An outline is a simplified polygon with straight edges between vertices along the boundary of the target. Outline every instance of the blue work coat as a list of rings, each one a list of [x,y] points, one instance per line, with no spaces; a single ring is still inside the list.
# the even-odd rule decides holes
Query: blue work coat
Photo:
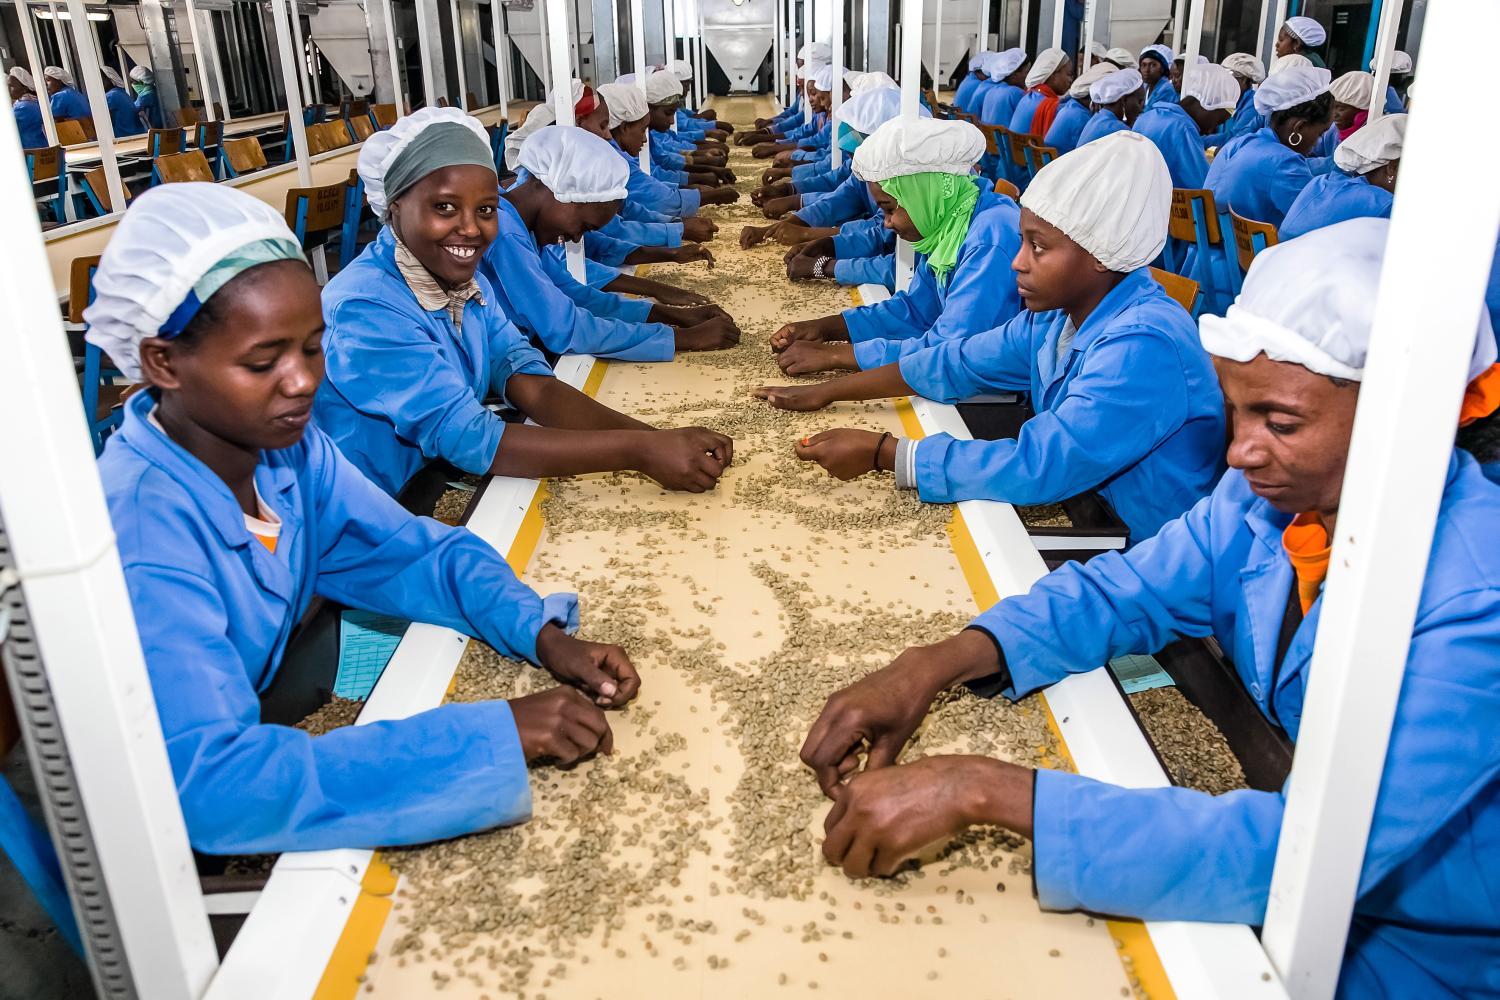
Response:
[[[1179,103],[1179,96],[1169,78],[1164,74],[1153,88],[1149,91],[1144,108],[1149,109],[1157,106],[1162,103]]]
[[[1036,109],[1045,97],[1038,88],[1027,89],[1024,94],[1016,103],[1009,122],[1004,124],[1013,132],[1027,134],[1031,131],[1031,125]]]
[[[541,267],[556,288],[582,309],[596,317],[620,320],[633,324],[645,323],[654,304],[649,300],[603,291],[601,286],[619,276],[618,268],[606,268],[611,272],[607,277],[600,271],[598,262],[585,258],[585,280],[581,282],[574,278],[568,268],[565,246],[552,244],[541,249]]]
[[[63,87],[51,95],[50,102],[52,113],[55,120],[72,119],[92,119],[92,114],[87,99],[78,91],[72,87]]]
[[[975,71],[971,70],[959,84],[955,92],[952,104],[961,110],[969,112],[968,102],[970,97],[983,82]]]
[[[1386,99],[1384,107],[1384,113],[1388,114],[1405,113],[1405,107],[1404,103],[1399,96],[1394,86],[1388,85],[1386,93]]]
[[[1217,211],[1227,212],[1231,209],[1243,217],[1279,227],[1292,203],[1313,178],[1307,159],[1283,144],[1270,127],[1265,128],[1225,144],[1219,151],[1206,174],[1203,186],[1213,191]]]
[[[1134,123],[1133,130],[1151,140],[1157,146],[1168,166],[1174,188],[1202,189],[1208,166],[1198,128],[1190,116],[1177,103],[1162,103],[1141,113]]]
[[[1070,98],[1062,100],[1052,124],[1043,140],[1044,144],[1057,149],[1060,154],[1073,150],[1078,143],[1079,137],[1091,116],[1088,102]]]
[[[1026,93],[1023,89],[1001,80],[992,82],[992,87],[983,95],[984,102],[982,111],[977,112],[981,121],[991,125],[1004,125],[1008,127],[1017,105]]]
[[[478,276],[482,295],[466,305],[461,329],[455,330],[446,310],[424,311],[396,267],[394,235],[384,227],[376,240],[326,286],[322,296],[326,374],[315,401],[315,419],[357,468],[394,497],[415,473],[430,461],[445,460],[469,473],[482,474],[490,469],[507,425],[482,403],[490,394],[502,395],[513,374],[551,375],[551,368],[506,316],[486,276]]]
[[[852,154],[845,152],[839,167],[835,168],[831,167],[830,158],[826,157],[817,164],[803,164],[793,168],[793,186],[795,191],[802,194],[822,194],[834,191],[852,175]]]
[[[1352,176],[1337,170],[1313,179],[1294,200],[1278,230],[1279,239],[1284,242],[1318,229],[1355,218],[1390,218],[1394,196],[1359,176]]]
[[[1131,545],[1145,540],[1210,492],[1224,465],[1224,406],[1216,375],[1191,318],[1142,267],[1110,291],[1087,319],[1059,363],[1056,349],[1068,319],[1064,311],[1022,312],[1004,325],[901,359],[902,377],[919,395],[951,403],[989,392],[1028,390],[1035,413],[1014,440],[962,441],[940,434],[917,441],[915,463],[919,496],[932,503],[987,498],[1019,504],[1045,504],[1097,489],[1127,525]]]
[[[1090,142],[1104,137],[1119,131],[1129,130],[1123,121],[1111,111],[1106,108],[1100,108],[1093,113],[1079,134],[1075,148],[1080,147]]]
[[[1364,858],[1338,993],[1343,998],[1493,997],[1500,993],[1500,901],[1493,865],[1500,852],[1500,756],[1494,748],[1500,722],[1500,548],[1493,539],[1500,520],[1500,489],[1483,479],[1471,457],[1458,452],[1450,464]],[[1001,601],[975,621],[1003,648],[1013,698],[1127,653],[1152,653],[1180,636],[1214,636],[1228,654],[1246,690],[1266,717],[1297,740],[1322,600],[1314,601],[1279,664],[1274,657],[1294,575],[1281,541],[1290,517],[1251,493],[1241,473],[1231,470],[1210,497],[1134,550],[1067,565],[1040,580],[1028,594]],[[1245,790],[1214,796],[1181,787],[1123,789],[1071,774],[1043,769],[1037,773],[1034,803],[1035,882],[1040,901],[1048,909],[1084,909],[1146,919],[1263,924],[1284,807],[1282,793]]]
[[[136,110],[149,128],[164,128],[164,121],[158,95],[154,88],[138,93],[135,102]]]
[[[261,723],[259,695],[275,680],[291,633],[315,594],[357,608],[445,626],[480,638],[506,655],[536,661],[536,636],[544,624],[576,625],[576,597],[557,594],[544,601],[516,578],[496,550],[467,531],[410,515],[361,475],[315,424],[292,448],[262,453],[254,474],[257,491],[282,524],[274,555],[248,531],[241,508],[221,478],[148,421],[156,395],[141,391],[127,402],[123,426],[109,439],[99,465],[120,558],[190,841],[200,851],[221,854],[379,847],[439,840],[530,817],[530,796],[525,759],[509,706],[502,700],[446,705],[397,721],[345,727],[317,737],[288,726]]]
[[[855,287],[865,284],[881,285],[890,293],[895,293],[895,254],[888,253],[883,255],[853,258],[837,258],[834,263],[833,274],[837,283],[843,286]]]
[[[1202,138],[1204,148],[1224,146],[1229,140],[1257,131],[1266,125],[1266,119],[1255,109],[1254,102],[1256,88],[1250,86],[1240,97],[1233,115],[1218,131]]]
[[[851,174],[835,190],[812,201],[807,201],[793,214],[807,226],[819,228],[839,225],[845,222],[882,216],[869,192],[867,183]]]
[[[557,281],[544,270],[541,254],[533,235],[507,199],[501,198],[497,209],[498,236],[484,254],[479,270],[496,290],[497,299],[507,315],[522,332],[554,354],[586,354],[629,361],[664,361],[672,359],[675,351],[674,329],[664,324],[602,316],[580,307],[558,288]],[[650,302],[633,299],[649,311]]]
[[[44,149],[49,147],[39,102],[34,96],[29,96],[11,104],[21,144],[23,149]]]
[[[1020,249],[1019,207],[1012,199],[982,188],[955,264],[941,286],[930,270],[927,255],[918,253],[911,286],[881,302],[844,312],[857,366],[866,371],[945,341],[966,338],[1006,322],[1022,308],[1011,264]]]
[[[600,239],[627,247],[624,256],[641,247],[655,247],[676,248],[682,245],[683,227],[680,222],[643,222],[626,219],[622,212],[599,229],[585,234],[585,248],[591,258],[616,266],[623,263],[623,255],[620,260],[605,259],[618,253],[621,248],[599,243]]]
[[[652,212],[678,219],[696,215],[701,205],[701,192],[692,188],[683,188],[662,182],[641,169],[638,158],[627,153],[612,139],[611,144],[629,165],[630,171],[627,183],[627,203],[635,203]]]
[[[833,238],[835,255],[840,258],[855,258],[881,255],[894,251],[895,235],[885,227],[883,215],[870,218],[861,219],[843,224]]]
[[[106,103],[110,113],[111,124],[114,134],[118,138],[143,134],[145,130],[140,121],[140,115],[129,95],[122,88],[114,87],[106,91]]]

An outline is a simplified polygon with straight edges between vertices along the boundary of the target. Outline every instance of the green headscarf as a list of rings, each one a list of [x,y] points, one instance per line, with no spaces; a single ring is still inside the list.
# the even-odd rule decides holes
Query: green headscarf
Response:
[[[913,245],[916,251],[926,255],[928,264],[940,286],[946,284],[949,274],[956,264],[959,249],[968,231],[971,217],[979,196],[979,188],[974,177],[945,172],[923,172],[894,177],[880,182],[880,187],[906,211],[923,238]]]

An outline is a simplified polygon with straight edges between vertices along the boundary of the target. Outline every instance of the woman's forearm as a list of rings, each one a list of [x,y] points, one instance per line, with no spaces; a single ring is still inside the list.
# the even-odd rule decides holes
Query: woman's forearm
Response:
[[[576,430],[652,430],[649,425],[610,408],[554,377],[516,374],[506,384],[506,396],[519,410],[543,427]]]

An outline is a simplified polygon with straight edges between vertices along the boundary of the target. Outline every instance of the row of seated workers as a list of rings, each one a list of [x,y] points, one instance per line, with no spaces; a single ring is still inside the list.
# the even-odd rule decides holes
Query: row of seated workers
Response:
[[[164,128],[162,111],[151,68],[139,65],[129,69],[129,85],[116,69],[106,66],[100,67],[106,89],[105,98],[113,133],[117,139],[144,134],[148,128]],[[6,82],[17,129],[24,149],[38,149],[50,146],[44,127],[38,87],[32,73],[23,67],[15,66],[8,71]],[[88,99],[77,87],[71,73],[59,66],[47,66],[43,72],[43,87],[54,121],[77,120],[92,123],[93,115]]]
[[[534,593],[484,540],[406,510],[401,492],[430,467],[527,478],[631,469],[672,490],[711,491],[734,459],[731,437],[698,427],[657,428],[600,404],[555,378],[548,360],[568,352],[664,363],[680,350],[725,348],[739,332],[718,306],[621,297],[618,272],[572,280],[560,244],[581,239],[594,266],[657,259],[714,235],[697,213],[705,203],[734,200],[723,167],[732,140],[844,150],[848,176],[833,190],[917,250],[912,285],[882,302],[780,327],[768,344],[790,376],[842,369],[838,377],[758,390],[767,405],[801,410],[914,393],[950,402],[993,391],[1025,391],[1036,413],[1013,440],[906,439],[846,428],[787,444],[843,480],[880,470],[931,503],[981,498],[1033,504],[1098,490],[1130,527],[1129,548],[1063,566],[937,644],[917,646],[829,699],[800,750],[810,776],[833,801],[822,852],[851,877],[893,874],[928,844],[986,823],[1032,838],[1039,905],[1158,920],[1263,922],[1285,801],[1280,792],[1121,788],[1074,774],[979,757],[937,756],[895,764],[932,701],[952,685],[986,678],[1013,699],[1128,653],[1153,653],[1178,636],[1217,637],[1265,718],[1297,739],[1389,224],[1376,185],[1397,174],[1403,133],[1398,114],[1354,130],[1339,147],[1340,176],[1300,234],[1258,253],[1225,313],[1190,314],[1152,275],[1166,250],[1175,177],[1156,137],[1122,125],[1042,166],[1015,201],[982,174],[986,137],[968,120],[899,116],[899,94],[880,73],[843,103],[836,134],[818,83],[828,50],[814,42],[799,54],[809,88],[781,115],[741,128],[681,109],[678,68],[576,92],[577,127],[530,118],[511,148],[516,177],[503,182],[480,123],[458,109],[421,109],[365,142],[357,164],[380,234],[322,289],[278,211],[223,185],[169,184],[143,194],[121,220],[95,276],[87,337],[141,384],[98,462],[190,841],[205,855],[423,843],[528,819],[529,771],[612,750],[609,714],[641,691],[629,650],[576,639],[577,596]],[[1341,996],[1491,996],[1500,991],[1500,902],[1490,865],[1500,846],[1500,559],[1495,417],[1500,395],[1492,300],[1473,320],[1471,362],[1346,947]],[[313,737],[262,713],[267,697],[297,680],[285,657],[294,628],[314,597],[458,629],[556,676],[559,687],[508,701],[457,704]],[[1252,101],[1264,123],[1224,143],[1213,163],[1229,202],[1284,196],[1331,122],[1328,72],[1298,63],[1260,81]],[[1232,69],[1190,66],[1168,115],[1221,117],[1240,101]],[[1058,120],[1060,60],[1044,53],[1024,100]]]

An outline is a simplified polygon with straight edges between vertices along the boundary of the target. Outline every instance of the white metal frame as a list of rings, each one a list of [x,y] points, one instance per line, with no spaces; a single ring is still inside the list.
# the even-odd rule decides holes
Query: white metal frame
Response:
[[[544,52],[549,52],[550,81],[553,97],[553,109],[557,125],[572,126],[576,124],[571,88],[573,75],[571,62],[572,52],[567,34],[566,0],[545,0],[543,29],[545,36]],[[586,265],[582,241],[566,244],[566,262],[570,275],[580,283],[586,280]],[[562,24],[563,30],[553,31],[553,24]]]
[[[630,0],[630,12],[633,29],[631,42],[632,48],[632,62],[635,69],[635,85],[639,89],[644,100],[646,93],[646,77],[645,34],[641,27],[643,23],[644,0]],[[650,141],[649,128],[638,155],[640,170],[649,173],[651,167],[650,150]],[[675,42],[669,46],[669,54],[675,50]]]
[[[205,50],[194,0],[185,0],[190,36],[194,50],[194,61],[197,73],[198,89],[204,103],[204,112],[208,122],[218,121],[214,106],[212,79],[208,69],[209,58]]]
[[[1187,50],[1182,53],[1184,69],[1183,68],[1184,79],[1189,68],[1195,65],[1201,48],[1201,44],[1204,16],[1205,0],[1187,0],[1189,8],[1186,36]]]
[[[405,115],[406,103],[402,85],[402,58],[397,39],[393,0],[380,0],[386,25],[386,40],[393,98],[397,119]],[[495,20],[494,35],[496,40],[497,72],[501,88],[501,107],[505,107],[506,82],[502,53],[504,46],[503,32],[501,28],[500,0],[491,0]]]
[[[449,0],[455,56],[455,63],[458,79],[458,93],[452,102],[458,107],[469,112],[467,81],[460,6],[458,0]]]
[[[32,76],[47,138],[50,144],[59,145],[55,121],[53,117],[45,88],[43,72],[44,68],[35,34],[35,25],[27,0],[14,0],[18,21],[30,72]]]
[[[122,211],[126,203],[125,192],[114,148],[113,122],[106,100],[103,79],[100,69],[100,54],[94,44],[94,34],[90,29],[83,0],[66,0],[70,25],[81,64],[80,68],[96,131],[96,140],[106,178],[106,184],[112,204]],[[66,187],[68,200],[72,198],[73,183],[69,177]],[[72,205],[64,206],[70,218]]]
[[[830,159],[831,165],[835,170],[842,165],[843,152],[838,143],[838,125],[843,101],[844,59],[844,3],[835,1],[832,6],[831,51],[831,70],[832,68],[830,122]]]
[[[1090,49],[1094,38],[1097,0],[1086,0],[1085,15],[1083,28],[1082,49],[1082,63],[1081,72],[1087,71],[1093,62],[1093,55]]]
[[[1371,95],[1367,123],[1372,123],[1384,115],[1386,94],[1389,85],[1397,32],[1405,4],[1403,0],[1385,0],[1381,9],[1376,45],[1374,74],[1375,80]]]

